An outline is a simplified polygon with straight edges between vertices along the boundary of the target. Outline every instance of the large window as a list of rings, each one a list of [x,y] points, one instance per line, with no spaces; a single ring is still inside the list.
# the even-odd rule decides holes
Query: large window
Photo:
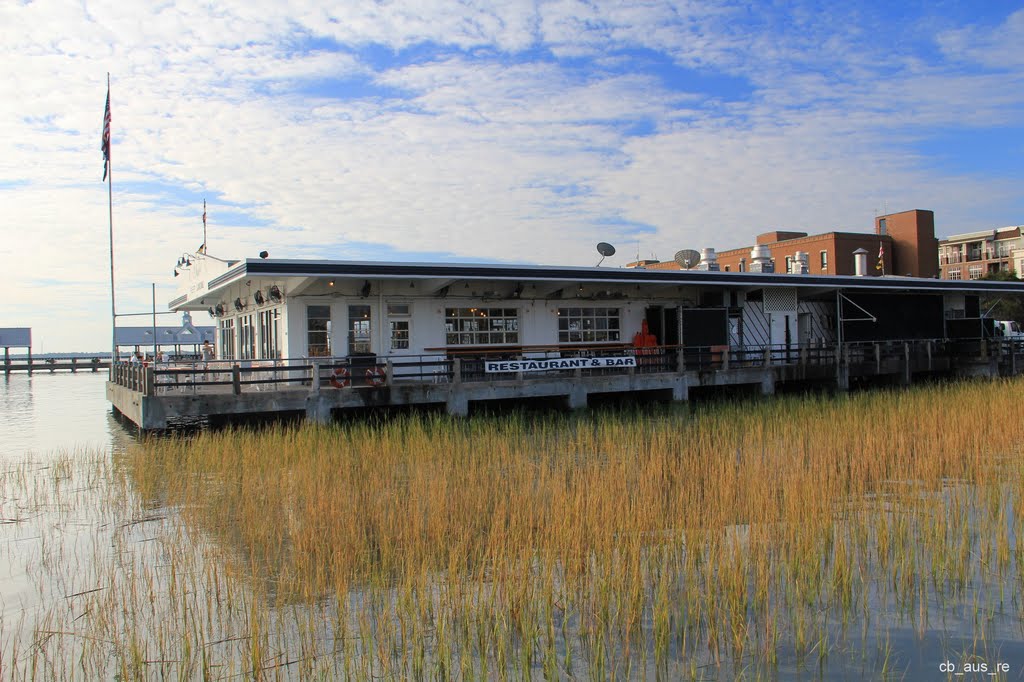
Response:
[[[366,354],[372,352],[371,337],[371,308],[367,305],[349,305],[348,310],[348,345],[350,354]]]
[[[615,342],[620,341],[620,312],[618,308],[590,307],[558,308],[558,339],[560,343],[591,342]]]
[[[494,345],[519,343],[519,331],[518,310],[511,308],[445,308],[445,321],[446,341],[447,345]]]
[[[820,250],[820,268],[822,273],[826,273],[828,269],[828,254],[827,250]]]
[[[239,359],[252,359],[256,357],[256,341],[255,334],[254,315],[250,314],[246,314],[239,317]]]
[[[969,279],[974,280],[980,279],[983,275],[983,268],[980,266],[969,266]]]
[[[235,359],[235,327],[233,318],[228,318],[219,320],[220,357],[223,359]]]
[[[309,357],[323,357],[331,355],[330,338],[331,306],[319,305],[308,305],[307,310],[307,344]]]
[[[280,353],[279,331],[280,321],[280,308],[265,309],[259,313],[260,329],[260,357],[267,359],[275,359],[279,357]]]
[[[961,280],[962,273],[961,272],[961,268],[957,267],[959,268],[954,268],[947,271],[947,279],[952,280]]]

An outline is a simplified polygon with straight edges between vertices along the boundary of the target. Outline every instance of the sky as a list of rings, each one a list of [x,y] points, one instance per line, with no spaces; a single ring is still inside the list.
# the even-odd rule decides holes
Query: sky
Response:
[[[32,327],[33,353],[109,350],[111,325],[109,212],[100,141],[109,72],[112,117],[112,214],[117,313],[150,312],[154,284],[159,311],[175,296],[174,264],[203,243],[203,200],[207,202],[209,254],[236,260],[267,250],[273,258],[596,265],[600,240],[619,250],[601,266],[621,267],[637,257],[670,260],[680,248],[743,248],[766,230],[871,231],[875,215],[918,208],[935,211],[937,236],[1024,223],[1024,4],[999,0],[826,2],[498,0],[317,1],[313,0],[186,0],[145,3],[108,0],[0,1],[0,243],[1,327]]]

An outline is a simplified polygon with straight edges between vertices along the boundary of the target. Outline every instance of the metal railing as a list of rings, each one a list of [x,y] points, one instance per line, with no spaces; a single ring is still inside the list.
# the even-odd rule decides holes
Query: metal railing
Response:
[[[369,389],[406,384],[523,381],[540,379],[724,370],[767,367],[856,365],[866,363],[880,364],[895,359],[926,359],[946,357],[1016,362],[1017,356],[1024,356],[1024,339],[917,340],[849,342],[842,345],[763,345],[744,347],[714,346],[681,346],[573,348],[538,347],[454,355],[435,353],[413,355],[330,357],[266,360],[226,360],[178,362],[147,364],[114,363],[112,382],[145,395],[236,394],[294,390]],[[605,357],[627,359],[628,365],[530,371],[488,372],[485,363],[490,360],[544,360]],[[1024,367],[1024,358],[1013,366]]]

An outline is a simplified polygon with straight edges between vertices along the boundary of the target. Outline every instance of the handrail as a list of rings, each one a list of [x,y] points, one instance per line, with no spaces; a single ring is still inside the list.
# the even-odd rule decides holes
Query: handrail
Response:
[[[838,345],[821,343],[736,346],[716,345],[702,346],[668,345],[636,348],[628,345],[603,345],[586,347],[530,346],[517,350],[493,350],[454,357],[444,353],[400,354],[385,356],[322,357],[267,360],[219,360],[146,364],[115,363],[111,376],[114,383],[147,395],[171,395],[230,392],[235,394],[288,390],[317,391],[321,390],[377,388],[413,383],[481,382],[536,379],[571,376],[610,376],[618,374],[676,373],[687,371],[716,371],[745,368],[799,366],[831,366],[906,357],[909,352],[918,357],[940,355],[968,358],[991,357],[1002,358],[1024,353],[1024,339],[934,339],[851,341]],[[534,372],[485,372],[485,359],[542,359],[588,357],[635,357],[633,365],[574,369],[545,369]]]

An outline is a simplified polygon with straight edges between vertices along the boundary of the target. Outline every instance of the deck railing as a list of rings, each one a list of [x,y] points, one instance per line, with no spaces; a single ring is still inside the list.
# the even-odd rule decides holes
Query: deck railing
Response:
[[[914,358],[919,364],[923,358],[953,357],[962,358],[992,358],[1024,368],[1024,339],[960,340],[927,340],[860,342],[845,343],[840,349],[833,345],[777,345],[748,347],[702,346],[613,347],[581,349],[539,347],[451,356],[439,353],[411,355],[330,357],[265,360],[178,361],[152,364],[116,363],[112,372],[113,382],[146,395],[171,395],[217,393],[241,394],[291,390],[368,389],[414,383],[429,383],[517,381],[630,374],[666,373],[794,366],[835,366],[837,362],[849,366]],[[582,357],[629,357],[632,366],[627,366],[511,372],[486,372],[486,360],[544,360]]]

